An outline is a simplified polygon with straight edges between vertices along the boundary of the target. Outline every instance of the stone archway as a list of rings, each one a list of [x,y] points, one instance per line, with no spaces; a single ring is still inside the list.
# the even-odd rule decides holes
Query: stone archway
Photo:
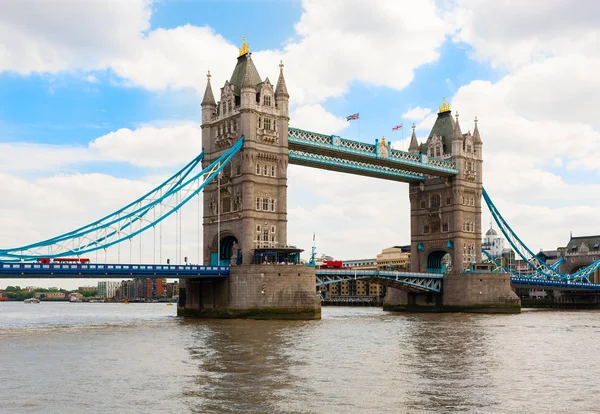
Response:
[[[226,262],[226,264],[229,264],[233,255],[234,245],[238,244],[238,241],[236,237],[231,235],[227,235],[221,239],[220,248],[220,258],[222,263]]]
[[[433,273],[444,274],[448,272],[451,268],[452,264],[451,255],[447,252],[443,250],[433,250],[427,255],[426,264],[427,273]]]
[[[241,256],[241,252],[239,248],[239,241],[236,235],[235,235],[230,231],[226,230],[217,235],[214,236],[210,245],[209,251],[210,259],[209,264],[212,266],[222,265],[220,266],[227,266],[231,264],[231,259],[234,254]],[[220,243],[219,240],[219,235],[220,237]]]

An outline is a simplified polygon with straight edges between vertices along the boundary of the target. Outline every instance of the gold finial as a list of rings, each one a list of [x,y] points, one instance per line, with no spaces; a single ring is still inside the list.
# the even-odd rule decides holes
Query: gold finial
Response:
[[[384,135],[383,137],[382,135],[382,144],[386,146],[387,146],[385,139]]]
[[[451,109],[449,104],[447,104],[446,99],[447,98],[443,97],[443,101],[441,106],[439,108],[438,113],[441,113],[450,111]]]
[[[242,56],[249,53],[250,47],[250,45],[246,43],[246,36],[242,36],[243,43],[239,50],[239,56]]]

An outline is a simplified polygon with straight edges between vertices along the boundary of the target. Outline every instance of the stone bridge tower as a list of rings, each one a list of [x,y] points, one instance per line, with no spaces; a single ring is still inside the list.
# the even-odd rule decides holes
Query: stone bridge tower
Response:
[[[482,143],[476,121],[473,132],[462,133],[457,112],[455,121],[451,114],[450,107],[445,101],[439,109],[437,119],[425,144],[418,145],[414,131],[408,151],[432,158],[448,159],[455,162],[459,174],[448,179],[439,177],[427,176],[424,183],[411,183],[409,188],[411,211],[411,270],[416,272],[457,273],[469,267],[472,262],[481,262],[481,213],[482,191]]]
[[[288,118],[289,99],[281,63],[279,78],[275,88],[268,78],[262,81],[250,54],[248,45],[244,42],[231,77],[221,89],[220,101],[216,102],[212,91],[209,72],[207,85],[202,104],[202,145],[205,153],[203,167],[208,166],[243,135],[244,147],[224,169],[219,183],[216,179],[204,189],[204,265],[222,263],[252,264],[255,248],[269,248],[287,245],[287,214]]]
[[[315,268],[299,264],[300,249],[287,246],[287,188],[289,99],[281,63],[279,78],[275,88],[268,78],[261,80],[244,39],[232,76],[221,89],[220,102],[215,101],[210,80],[210,72],[202,104],[202,135],[204,154],[203,167],[207,167],[243,136],[243,147],[223,170],[221,178],[213,180],[204,190],[203,240],[205,265],[231,265],[227,278],[205,278],[185,279],[182,284],[178,305],[178,315],[185,316],[227,318],[236,317],[266,319],[320,319],[320,302],[315,293]]]

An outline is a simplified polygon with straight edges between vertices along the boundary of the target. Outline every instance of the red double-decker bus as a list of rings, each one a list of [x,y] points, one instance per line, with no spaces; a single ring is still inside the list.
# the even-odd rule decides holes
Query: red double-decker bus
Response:
[[[324,263],[319,267],[322,269],[341,269],[343,268],[342,263],[342,261],[324,261]]]
[[[52,259],[48,258],[40,258],[36,261],[43,264],[58,263],[74,264],[78,263],[85,264],[91,263],[89,258],[56,258]]]

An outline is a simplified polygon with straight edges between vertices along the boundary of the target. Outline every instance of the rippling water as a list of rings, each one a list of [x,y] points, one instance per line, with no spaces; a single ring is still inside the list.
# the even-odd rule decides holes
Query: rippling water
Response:
[[[516,315],[425,314],[421,315],[390,314],[374,308],[323,308],[323,320],[310,322],[225,320],[193,321],[175,318],[176,309],[162,304],[131,304],[43,303],[38,304],[0,303],[0,412],[22,412],[66,413],[75,412],[248,413],[445,413],[600,412],[600,397],[595,389],[600,371],[600,312],[531,311]]]

